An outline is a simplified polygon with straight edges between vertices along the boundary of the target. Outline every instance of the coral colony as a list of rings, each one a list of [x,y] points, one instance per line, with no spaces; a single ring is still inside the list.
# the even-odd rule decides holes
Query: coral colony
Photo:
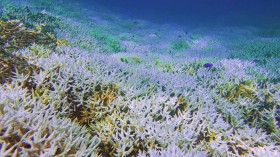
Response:
[[[279,53],[272,50],[279,48],[280,38],[268,39],[263,42],[271,43],[267,48],[253,44],[263,43],[256,37],[254,42],[238,44],[237,39],[232,53],[226,50],[229,43],[223,42],[208,34],[194,35],[190,29],[186,35],[184,29],[162,26],[158,26],[141,21],[125,20],[115,16],[94,11],[86,13],[77,5],[62,3],[62,1],[48,0],[11,1],[1,0],[0,37],[0,157],[19,156],[28,157],[33,156],[106,157],[112,156],[125,157],[189,157],[218,156],[275,157],[280,155],[279,111],[280,107]],[[209,54],[218,54],[221,50],[229,56],[209,57]],[[242,31],[237,30],[236,33],[242,41]],[[258,55],[250,53],[257,47]],[[137,28],[142,28],[143,32],[137,32]],[[243,57],[242,52],[249,52]],[[115,30],[121,30],[119,35]],[[153,36],[148,34],[158,34]],[[261,63],[256,63],[256,59]]]

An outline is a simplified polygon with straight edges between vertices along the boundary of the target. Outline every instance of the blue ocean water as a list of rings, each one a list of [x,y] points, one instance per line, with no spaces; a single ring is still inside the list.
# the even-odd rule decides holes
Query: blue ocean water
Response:
[[[229,26],[249,25],[274,28],[280,27],[280,0],[140,0],[92,0],[84,0],[80,2],[83,3],[85,7],[89,8],[97,4],[101,5],[118,14],[132,18],[138,18],[158,23],[173,23],[180,24],[209,26],[212,25],[217,26],[231,25]]]

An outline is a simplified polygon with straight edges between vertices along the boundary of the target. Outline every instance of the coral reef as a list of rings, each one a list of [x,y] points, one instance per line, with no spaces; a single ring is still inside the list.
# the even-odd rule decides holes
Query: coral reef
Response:
[[[141,157],[148,156],[154,157],[169,156],[250,156],[279,156],[280,150],[279,114],[280,100],[280,85],[277,79],[278,75],[272,74],[253,62],[236,59],[214,58],[198,58],[178,57],[161,53],[135,53],[133,49],[127,53],[115,53],[122,51],[122,43],[116,38],[96,29],[92,29],[92,25],[65,18],[60,19],[65,28],[44,29],[46,25],[28,24],[21,20],[21,16],[9,16],[12,9],[21,12],[23,8],[6,5],[1,14],[2,18],[1,22],[0,83],[0,156],[137,156]],[[173,48],[179,51],[190,47],[181,42]],[[33,4],[46,5],[51,3],[41,0]],[[215,63],[211,68],[204,68],[205,63]],[[110,47],[102,54],[104,45]],[[80,47],[92,50],[90,54]],[[115,17],[114,22],[119,19]]]
[[[99,46],[105,45],[104,50],[106,53],[111,52],[116,52],[114,53],[118,52],[125,51],[125,50],[122,46],[120,42],[115,38],[114,37],[109,35],[109,34],[102,33],[102,30],[98,29],[93,29],[90,31],[90,35],[97,39],[100,44],[102,44]]]
[[[240,109],[244,112],[244,118],[246,123],[250,124],[250,126],[261,128],[265,130],[268,134],[277,133],[277,127],[280,122],[278,116],[279,112],[278,107],[280,102],[275,94],[279,92],[280,86],[268,87],[268,82],[263,82],[259,84],[249,80],[245,80],[237,84],[232,84],[229,82],[219,87],[222,96],[227,98],[229,101],[236,102],[240,96],[241,97],[247,100],[248,105],[244,106],[242,105],[238,105]]]
[[[181,41],[175,41],[171,44],[171,48],[175,50],[176,51],[180,51],[190,48],[190,44],[189,41],[183,41],[179,40]]]
[[[44,24],[44,29],[41,31],[46,32],[50,32],[54,33],[54,30],[57,28],[61,27],[60,17],[52,15],[47,13],[41,12],[32,11],[32,8],[28,7],[29,6],[19,7],[14,5],[10,3],[6,3],[4,9],[0,11],[1,18],[0,18],[2,21],[17,20],[18,20],[26,25],[26,27],[31,28],[36,27],[36,25],[40,25]]]
[[[36,25],[34,29],[29,29],[22,23],[18,20],[12,20],[10,21],[0,21],[0,26],[1,36],[0,40],[1,46],[1,52],[5,51],[5,52],[18,50],[22,48],[26,47],[32,44],[32,43],[49,45],[49,47],[54,48],[56,41],[55,35],[50,32],[43,33],[43,24],[42,26]]]
[[[43,105],[40,100],[36,101],[28,94],[27,90],[14,83],[0,87],[1,99],[1,103],[2,107],[0,117],[0,126],[1,156],[68,156],[94,156],[94,152],[100,141],[96,136],[94,137],[88,134],[86,128],[80,126],[67,119],[56,118],[56,116],[54,107],[49,105]]]

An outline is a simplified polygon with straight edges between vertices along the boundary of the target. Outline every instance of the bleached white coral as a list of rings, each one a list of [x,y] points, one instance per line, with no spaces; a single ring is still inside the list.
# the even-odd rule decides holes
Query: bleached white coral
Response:
[[[278,157],[280,155],[279,150],[280,152],[279,148],[280,149],[279,147],[275,148],[276,147],[256,147],[251,149],[254,155],[254,156],[259,157],[265,156],[268,157]]]
[[[187,154],[186,152],[182,150],[177,146],[173,143],[172,143],[165,149],[161,148],[157,149],[149,149],[147,153],[141,152],[139,152],[138,157],[144,157],[148,156],[153,157],[186,157],[195,157],[197,156],[202,157],[206,157],[207,155],[207,153],[202,151],[195,151],[197,150],[189,151]]]
[[[49,105],[44,106],[40,101],[33,100],[26,94],[26,90],[22,89],[23,92],[16,92],[19,87],[15,84],[14,87],[1,87],[2,104],[4,105],[4,113],[0,113],[0,132],[1,156],[7,156],[11,155],[18,156],[53,156],[58,155],[77,156],[83,156],[98,155],[98,151],[97,147],[100,142],[99,137],[92,137],[87,131],[85,127],[82,127],[72,122],[68,119],[62,119],[57,117],[56,112],[53,106]]]
[[[259,69],[251,62],[227,59],[214,62],[213,68],[206,68],[202,65],[208,60],[199,60],[199,58],[187,58],[188,55],[173,56],[158,54],[122,53],[110,55],[106,55],[95,52],[90,54],[77,48],[64,46],[57,47],[54,52],[45,49],[39,46],[33,45],[33,49],[19,50],[18,54],[23,56],[29,64],[33,64],[40,67],[40,71],[29,76],[16,72],[10,82],[0,86],[0,142],[1,152],[0,156],[11,155],[32,156],[52,156],[56,155],[67,156],[132,156],[171,157],[184,156],[188,157],[197,156],[247,156],[278,155],[280,151],[273,138],[269,136],[260,128],[248,125],[247,118],[253,117],[253,113],[242,110],[246,107],[250,108],[252,104],[259,105],[257,101],[250,101],[241,95],[233,102],[221,95],[225,87],[241,82],[243,78],[256,80],[257,76],[253,76]],[[65,22],[74,24],[76,28],[82,31],[78,38],[70,38],[71,42],[76,43],[80,40],[95,47],[95,43],[90,36],[82,37],[88,34],[91,28],[82,26],[78,22],[65,20]],[[273,93],[271,98],[279,107],[279,91],[277,86],[268,82],[267,93]],[[119,60],[123,56],[136,56],[141,58],[145,64],[128,64]],[[148,51],[151,47],[146,45],[142,47],[130,42],[123,42],[129,51]],[[203,49],[210,45],[207,40],[199,40],[193,44],[201,46],[197,49]],[[192,76],[182,68],[185,64],[195,67],[195,71]],[[66,29],[57,34],[62,37],[68,37],[74,35]],[[162,67],[158,66],[159,62],[168,65],[173,70],[167,71]],[[25,88],[20,83],[28,78],[30,88]],[[227,92],[233,92],[237,86],[233,88]],[[34,48],[41,52],[35,53]],[[265,114],[268,112],[263,112],[257,115]],[[185,33],[180,31],[175,34]],[[262,73],[267,74],[263,69]]]
[[[225,72],[226,72],[228,76],[232,76],[242,79],[240,78],[247,77],[247,78],[249,77],[246,72],[246,69],[249,67],[255,66],[255,64],[251,62],[247,61],[242,61],[238,59],[225,59],[221,61],[221,65],[225,67]]]

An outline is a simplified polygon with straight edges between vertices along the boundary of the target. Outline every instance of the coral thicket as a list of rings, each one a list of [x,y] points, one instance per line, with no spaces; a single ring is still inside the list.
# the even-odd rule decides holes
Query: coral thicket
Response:
[[[151,47],[138,44],[134,41],[125,41],[118,37],[92,27],[93,25],[86,16],[79,20],[69,13],[62,14],[63,8],[57,9],[63,4],[50,0],[57,5],[44,1],[34,1],[30,4],[43,6],[48,3],[47,9],[54,12],[38,12],[37,8],[30,9],[21,6],[5,5],[1,12],[0,35],[0,156],[120,156],[157,157],[166,156],[170,157],[211,156],[229,156],[233,157],[242,156],[280,156],[280,133],[279,128],[280,90],[279,75],[269,72],[254,62],[237,59],[222,58],[190,57],[178,52],[188,50],[195,51],[201,48],[193,48],[200,37],[195,38],[184,35],[179,36],[186,39],[170,41],[166,49],[166,54],[153,52],[158,51]],[[132,26],[145,28],[145,25],[137,22],[129,22]],[[149,35],[145,38],[159,38],[160,35]],[[58,12],[63,15],[59,20],[54,14]],[[102,26],[109,22],[100,20],[98,24]],[[143,53],[138,53],[133,46],[140,48]],[[119,19],[113,17],[109,20],[115,22]],[[206,63],[214,64],[210,67],[204,67]],[[25,12],[27,16],[16,15]],[[38,18],[43,22],[38,24]]]

